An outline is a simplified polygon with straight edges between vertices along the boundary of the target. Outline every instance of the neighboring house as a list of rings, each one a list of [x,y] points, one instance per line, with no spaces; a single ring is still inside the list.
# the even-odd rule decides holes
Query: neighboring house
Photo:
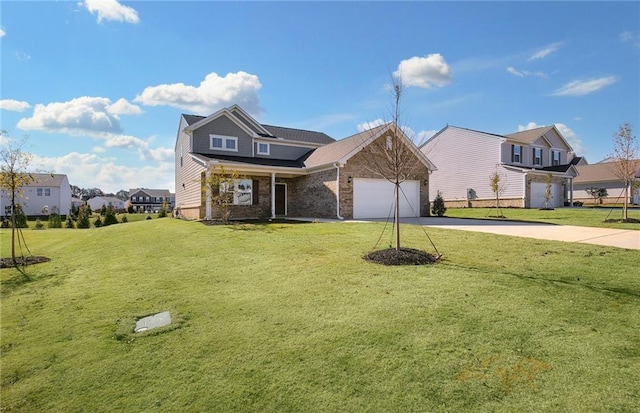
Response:
[[[72,208],[78,208],[84,204],[85,204],[85,201],[81,200],[82,199],[72,197],[71,204],[72,204]]]
[[[495,206],[496,197],[490,186],[490,177],[495,171],[501,176],[500,183],[503,189],[500,195],[500,205],[504,207],[538,208],[545,207],[557,207],[572,203],[571,186],[577,173],[575,165],[581,158],[574,157],[573,150],[555,126],[542,127],[507,135],[500,135],[452,126],[446,126],[421,146],[421,150],[438,168],[430,177],[430,201],[440,192],[446,205],[452,207],[482,207]],[[545,205],[546,178],[551,173],[551,200]]]
[[[130,204],[134,212],[158,212],[166,201],[168,207],[168,211],[171,211],[175,205],[175,195],[168,190],[164,189],[135,188],[129,190],[129,197],[127,208]]]
[[[125,202],[118,198],[114,197],[103,196],[99,196],[90,199],[86,201],[87,205],[91,208],[92,211],[99,211],[104,205],[105,207],[112,206],[116,212],[125,212]]]
[[[577,165],[577,170],[579,174],[574,181],[574,199],[587,203],[593,203],[594,199],[587,191],[588,188],[602,188],[606,189],[608,196],[602,199],[602,203],[623,203],[624,191],[624,186],[620,178],[616,175],[615,168],[615,160],[608,159],[598,163]],[[634,204],[640,204],[640,187],[635,186],[635,192],[629,191],[630,198],[629,201]],[[636,175],[636,180],[640,179],[640,160],[636,160],[639,166]]]
[[[62,215],[68,215],[71,209],[71,188],[67,176],[63,174],[46,174],[32,173],[34,181],[21,189],[21,196],[17,199],[17,203],[21,205],[26,216],[38,216],[47,215],[51,213],[58,213]],[[10,214],[11,194],[4,191],[0,191],[0,211],[6,215]]]
[[[231,218],[242,219],[250,218],[303,217],[350,219],[357,218],[388,218],[393,200],[393,185],[370,168],[370,152],[362,149],[384,145],[393,128],[387,124],[338,141],[322,133],[260,124],[236,104],[206,117],[190,115],[181,116],[175,147],[176,195],[176,213],[188,219],[210,219],[219,217],[219,212],[211,203],[211,192],[203,189],[208,174],[222,170],[237,173],[239,178],[234,186],[233,203],[230,207]],[[410,140],[400,132],[400,140],[411,152],[416,169],[402,185],[404,194],[400,211],[402,216],[428,215],[429,172],[435,168]]]

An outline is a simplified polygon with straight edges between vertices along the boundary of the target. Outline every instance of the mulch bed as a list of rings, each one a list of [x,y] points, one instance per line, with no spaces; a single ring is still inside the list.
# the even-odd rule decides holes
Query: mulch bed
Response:
[[[42,256],[30,256],[26,257],[16,257],[16,263],[13,262],[12,258],[0,258],[0,268],[12,268],[16,266],[23,266],[36,264],[50,261],[50,258]]]
[[[424,251],[408,248],[401,248],[397,251],[395,248],[385,249],[386,250],[375,251],[365,255],[364,259],[383,265],[419,265],[434,264],[440,261],[440,256],[435,256]]]
[[[608,219],[603,222],[610,223],[640,223],[640,219],[630,218],[629,218],[625,220],[623,219]]]

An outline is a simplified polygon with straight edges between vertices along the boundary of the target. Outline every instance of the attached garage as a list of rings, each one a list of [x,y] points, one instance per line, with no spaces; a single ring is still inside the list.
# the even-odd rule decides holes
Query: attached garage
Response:
[[[395,203],[394,189],[395,185],[387,180],[377,179],[369,179],[357,178],[353,180],[353,215],[354,219],[374,218],[386,218],[393,215]],[[400,217],[413,217],[420,216],[420,181],[406,181],[401,183],[400,204]]]
[[[545,206],[545,201],[546,183],[538,182],[532,182],[531,185],[531,208],[539,208],[548,207],[553,208],[562,206],[563,202],[561,189],[561,185],[556,183],[551,183],[551,193],[552,197],[549,201],[548,206]]]

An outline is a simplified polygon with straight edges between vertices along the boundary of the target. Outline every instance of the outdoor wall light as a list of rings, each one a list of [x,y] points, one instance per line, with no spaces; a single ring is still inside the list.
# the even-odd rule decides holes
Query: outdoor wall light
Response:
[[[428,184],[428,180],[424,180],[423,183],[424,186],[427,186]]]
[[[352,176],[348,176],[347,181],[350,185],[352,182]]]

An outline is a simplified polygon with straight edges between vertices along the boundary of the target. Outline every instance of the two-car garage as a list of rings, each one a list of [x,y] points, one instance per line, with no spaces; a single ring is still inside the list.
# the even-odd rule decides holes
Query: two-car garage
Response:
[[[386,218],[394,215],[395,200],[394,191],[395,185],[387,180],[381,179],[373,179],[355,178],[353,181],[353,219],[378,218]],[[405,181],[401,183],[400,202],[400,217],[413,217],[420,216],[420,181],[411,180],[413,181]]]

